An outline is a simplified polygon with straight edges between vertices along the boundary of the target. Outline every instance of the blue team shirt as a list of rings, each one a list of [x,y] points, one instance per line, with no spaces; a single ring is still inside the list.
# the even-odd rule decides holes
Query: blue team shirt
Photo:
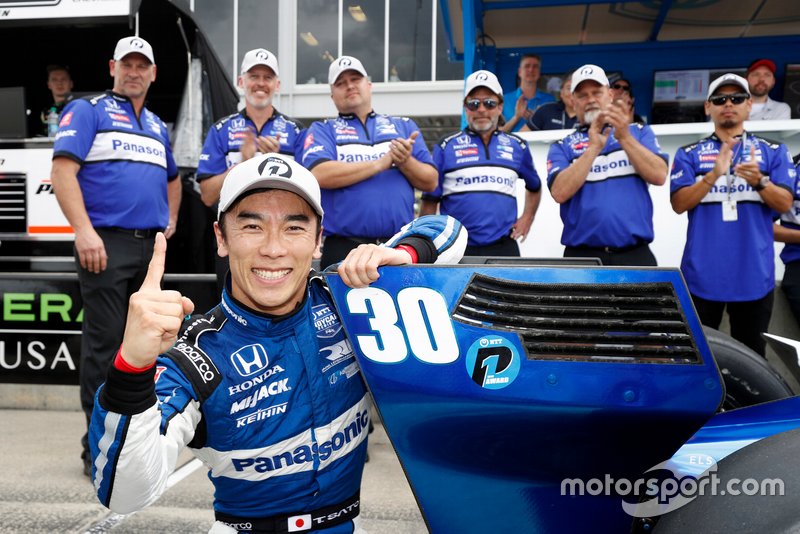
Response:
[[[570,129],[576,126],[577,122],[577,115],[572,117],[567,114],[565,106],[562,101],[544,104],[538,109],[527,123],[528,127],[533,131],[544,130]]]
[[[393,167],[360,182],[345,187],[333,189],[321,189],[322,204],[325,214],[324,235],[333,235],[355,237],[382,237],[391,236],[413,219],[414,189],[399,169]],[[301,162],[308,170],[325,161],[358,162],[378,159],[388,151],[392,140],[399,138],[408,138],[412,132],[420,130],[412,119],[381,115],[371,112],[364,125],[354,114],[341,114],[335,118],[314,122],[307,131],[301,154]],[[433,165],[433,161],[420,132],[415,140],[412,151],[412,156],[422,163]]]
[[[647,184],[637,173],[612,131],[599,155],[595,159],[584,184],[574,196],[560,206],[560,215],[564,226],[561,241],[564,246],[578,247],[582,246],[624,248],[651,242],[654,236],[652,219],[653,207]],[[548,185],[551,189],[560,172],[567,168],[586,151],[589,145],[588,129],[584,126],[559,141],[552,144],[548,154]],[[629,127],[631,135],[646,148],[668,162],[668,155],[662,151],[650,126],[632,123]]]
[[[775,282],[773,218],[777,215],[763,201],[760,195],[742,178],[732,175],[719,177],[709,192],[696,207],[688,211],[687,240],[681,264],[681,269],[691,293],[707,300],[727,302],[756,300],[762,298],[774,288]],[[761,172],[777,186],[793,191],[795,184],[795,170],[786,146],[746,133],[744,142],[740,142],[735,146],[731,169],[749,155],[751,146],[755,146],[755,153]],[[674,159],[670,179],[671,195],[683,187],[692,186],[713,168],[721,145],[719,138],[713,135],[678,150]],[[728,200],[736,201],[738,216],[736,221],[722,221],[722,203]]]
[[[800,230],[800,160],[799,158],[795,169],[798,176],[796,177],[794,191],[794,200],[791,210],[781,215],[781,225],[794,230]],[[784,264],[788,264],[800,260],[800,244],[786,243],[781,253],[780,257]]]
[[[439,170],[439,184],[432,193],[423,193],[422,198],[441,202],[440,213],[458,219],[468,231],[468,246],[483,246],[491,244],[508,235],[517,218],[516,188],[518,179],[524,180],[526,189],[539,192],[541,183],[533,165],[532,158],[526,142],[516,136],[495,130],[487,147],[478,134],[468,128],[447,137],[434,147],[433,159]]]
[[[503,98],[504,102],[503,111],[503,116],[506,122],[510,121],[513,117],[517,101],[522,94],[520,87],[510,93],[505,94]],[[527,108],[534,111],[544,104],[551,102],[555,102],[554,96],[541,90],[537,90],[536,95],[527,101]],[[518,121],[513,131],[518,131],[525,124],[525,120],[523,119]]]
[[[119,227],[133,229],[165,228],[169,220],[169,210],[167,198],[167,182],[177,178],[178,172],[171,150],[166,126],[160,118],[143,106],[138,118],[128,97],[109,92],[71,101],[63,110],[54,146],[54,157],[68,157],[81,165],[77,175],[87,213],[94,227]]]
[[[197,180],[200,181],[222,173],[242,160],[241,149],[248,129],[260,136],[270,136],[279,138],[280,146],[280,153],[294,158],[302,139],[303,125],[275,110],[272,115],[259,130],[251,118],[247,116],[246,111],[243,110],[220,120],[210,128],[201,153],[197,171]]]

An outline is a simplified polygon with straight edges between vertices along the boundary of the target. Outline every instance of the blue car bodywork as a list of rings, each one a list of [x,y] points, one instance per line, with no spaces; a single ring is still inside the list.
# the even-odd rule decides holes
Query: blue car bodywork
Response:
[[[434,533],[589,531],[624,532],[631,530],[631,511],[623,509],[621,493],[604,490],[618,480],[633,481],[662,461],[679,476],[701,473],[708,457],[716,461],[757,439],[800,426],[797,398],[719,414],[725,388],[679,270],[654,268],[479,266],[382,267],[380,279],[368,288],[348,289],[336,274],[327,275],[332,294],[387,432],[409,480],[429,529]],[[565,493],[565,481],[581,481],[583,494]],[[590,485],[593,480],[607,483],[603,491]]]

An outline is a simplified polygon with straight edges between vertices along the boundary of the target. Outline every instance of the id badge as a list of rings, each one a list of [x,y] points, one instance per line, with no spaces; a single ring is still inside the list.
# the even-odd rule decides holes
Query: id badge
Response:
[[[738,220],[737,200],[727,200],[722,202],[722,218],[723,222],[734,222]]]

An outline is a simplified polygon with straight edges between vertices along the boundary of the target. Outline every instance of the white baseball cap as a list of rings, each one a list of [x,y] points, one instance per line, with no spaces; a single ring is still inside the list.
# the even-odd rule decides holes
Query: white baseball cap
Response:
[[[731,73],[726,73],[712,81],[708,89],[707,98],[710,98],[720,86],[729,85],[735,85],[739,87],[748,95],[750,95],[749,85],[746,79],[738,75]]]
[[[341,57],[332,62],[329,68],[329,74],[328,79],[330,85],[333,85],[342,73],[348,70],[354,70],[366,77],[368,76],[366,71],[361,62],[357,58],[350,56],[341,56]]]
[[[485,70],[479,70],[469,75],[465,82],[464,97],[468,96],[476,87],[486,87],[497,95],[502,97],[503,93],[502,88],[496,76],[492,72]]]
[[[118,61],[132,53],[138,53],[146,57],[151,63],[155,64],[153,51],[151,45],[145,40],[137,36],[133,36],[120,39],[117,44],[114,51],[113,60]]]
[[[276,76],[279,76],[279,72],[277,59],[274,54],[262,48],[258,48],[249,51],[244,55],[241,66],[241,74],[245,73],[255,66],[260,65],[266,66],[272,69]]]
[[[601,85],[610,86],[609,81],[603,69],[596,65],[586,64],[574,71],[571,80],[571,88],[573,93],[575,92],[580,84],[585,81],[590,80],[594,81]]]
[[[233,167],[226,177],[221,188],[218,212],[218,218],[241,196],[246,192],[254,189],[265,188],[286,190],[294,193],[305,199],[321,218],[324,214],[321,204],[321,196],[319,184],[313,174],[307,169],[289,157],[276,153],[258,154],[258,155]]]

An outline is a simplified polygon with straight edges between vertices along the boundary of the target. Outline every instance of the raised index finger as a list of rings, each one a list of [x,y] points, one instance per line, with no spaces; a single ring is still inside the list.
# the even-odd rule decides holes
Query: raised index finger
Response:
[[[158,232],[156,235],[153,250],[153,254],[149,264],[147,273],[141,287],[143,289],[160,290],[160,283],[165,270],[166,244],[166,238],[162,232]]]

